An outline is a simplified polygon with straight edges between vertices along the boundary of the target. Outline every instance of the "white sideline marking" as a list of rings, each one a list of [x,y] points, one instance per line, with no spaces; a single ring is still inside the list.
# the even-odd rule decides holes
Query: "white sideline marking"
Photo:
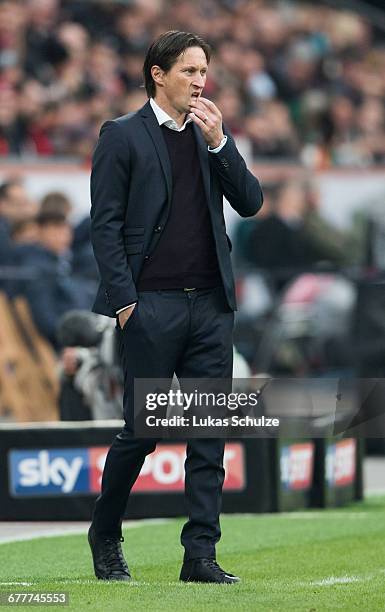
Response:
[[[20,541],[27,541],[41,538],[58,537],[63,537],[69,535],[73,535],[85,533],[87,532],[86,528],[73,528],[65,532],[54,529],[48,533],[47,532],[43,532],[25,535],[24,536],[20,535],[7,537],[0,540],[0,545]]]
[[[18,535],[2,538],[0,538],[0,545],[20,541],[27,541],[35,539],[55,537],[63,537],[69,535],[85,534],[88,530],[90,523],[81,527],[75,527],[66,529],[64,533],[60,527],[56,527],[48,531],[36,531],[35,533],[31,533],[27,535]],[[163,524],[168,522],[173,519],[142,519],[135,521],[123,523],[123,529],[129,529],[138,528],[154,524]],[[45,527],[45,529],[50,529],[49,527]],[[22,530],[22,522],[20,527]]]
[[[310,586],[330,586],[338,584],[347,584],[361,582],[366,582],[371,580],[379,575],[385,573],[385,569],[381,568],[375,572],[370,574],[358,576],[350,576],[346,575],[338,577],[336,576],[332,576],[319,580],[310,582]],[[300,583],[304,586],[307,583]]]
[[[326,578],[319,581],[315,581],[311,582],[311,586],[328,586],[338,584],[345,584],[349,583],[360,582],[370,579],[370,577],[345,576],[339,577],[331,576],[331,577]]]
[[[315,510],[303,511],[290,511],[271,513],[232,513],[228,515],[222,515],[223,518],[227,516],[238,518],[270,518],[274,517],[276,520],[289,518],[290,519],[296,519],[300,520],[305,519],[321,519],[326,520],[330,518],[339,518],[344,519],[349,518],[353,519],[358,518],[365,518],[372,513],[365,511],[353,511],[346,510],[342,511],[332,510],[326,508],[319,511]]]
[[[366,518],[370,513],[365,511],[359,512],[354,511],[350,512],[349,511],[343,512],[332,512],[328,510],[326,514],[324,510],[323,512],[297,512],[297,511],[281,513],[276,515],[277,517],[288,518],[296,520],[310,519],[335,519],[335,518],[344,520],[349,519]]]
[[[0,585],[3,586],[21,585],[22,586],[30,586],[34,584],[35,583],[29,582],[0,582]]]

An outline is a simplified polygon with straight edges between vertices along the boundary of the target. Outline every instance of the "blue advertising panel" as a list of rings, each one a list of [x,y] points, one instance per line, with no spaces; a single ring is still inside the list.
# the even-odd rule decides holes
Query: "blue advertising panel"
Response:
[[[32,449],[10,450],[8,455],[10,492],[14,497],[48,496],[79,493],[89,491],[89,454],[87,449]]]

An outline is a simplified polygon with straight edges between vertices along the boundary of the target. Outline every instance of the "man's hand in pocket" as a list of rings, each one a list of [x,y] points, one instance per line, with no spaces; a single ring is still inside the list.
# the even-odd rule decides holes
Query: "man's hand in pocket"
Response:
[[[122,330],[131,316],[136,306],[136,303],[132,306],[127,308],[118,314],[119,325]]]

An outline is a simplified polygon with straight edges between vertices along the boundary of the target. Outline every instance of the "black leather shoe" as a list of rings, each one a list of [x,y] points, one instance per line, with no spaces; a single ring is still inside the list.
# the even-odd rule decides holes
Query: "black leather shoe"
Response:
[[[204,558],[200,558],[187,561],[184,562],[180,574],[180,580],[186,582],[199,582],[225,584],[232,584],[240,582],[240,578],[232,574],[225,572],[217,563],[214,559]]]
[[[121,548],[121,543],[125,539],[122,537],[116,537],[106,538],[97,536],[92,525],[88,532],[88,539],[92,554],[95,574],[98,579],[105,580],[127,581],[131,580],[131,576]]]

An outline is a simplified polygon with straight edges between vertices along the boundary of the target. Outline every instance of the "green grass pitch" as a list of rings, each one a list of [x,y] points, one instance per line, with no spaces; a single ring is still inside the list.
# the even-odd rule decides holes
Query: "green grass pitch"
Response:
[[[218,560],[225,570],[241,575],[242,581],[239,585],[209,585],[183,584],[178,581],[182,552],[178,539],[183,519],[150,524],[143,523],[125,530],[124,550],[134,580],[130,583],[111,583],[98,581],[94,578],[86,535],[45,538],[0,545],[0,591],[47,592],[69,592],[70,605],[58,609],[111,611],[126,610],[146,610],[167,612],[172,610],[199,611],[293,611],[315,612],[334,610],[376,612],[385,610],[385,497],[373,497],[362,503],[351,505],[347,508],[269,515],[223,515],[222,520],[222,540],[218,547]],[[33,611],[53,608],[33,605]],[[25,582],[29,585],[7,585],[8,582]]]

